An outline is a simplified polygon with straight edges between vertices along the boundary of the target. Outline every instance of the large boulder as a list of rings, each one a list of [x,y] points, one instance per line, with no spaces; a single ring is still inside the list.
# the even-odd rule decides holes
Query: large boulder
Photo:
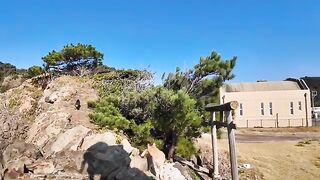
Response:
[[[99,142],[101,142],[105,143],[110,146],[111,145],[116,145],[116,137],[114,133],[110,131],[108,131],[104,133],[94,134],[87,136],[83,139],[83,142],[81,146],[81,150],[86,150],[93,145]]]
[[[91,130],[83,126],[79,125],[75,127],[71,129],[70,129],[63,133],[58,136],[56,140],[51,146],[51,151],[54,153],[64,150],[71,150],[75,151],[78,150],[83,140],[91,131]]]
[[[159,176],[161,180],[186,180],[186,179],[181,173],[178,168],[174,167],[175,164],[173,163],[166,163],[160,167]]]
[[[131,154],[131,153],[134,149],[131,145],[127,139],[123,139],[121,142],[121,146],[122,145],[124,150],[129,154]]]
[[[65,112],[61,112],[57,111],[59,112],[45,112],[38,115],[34,122],[31,126],[28,132],[28,137],[26,140],[26,142],[35,144],[40,147],[42,148],[52,139],[56,139],[57,135],[64,131],[66,127],[70,122],[70,114]]]
[[[7,146],[5,150],[3,151],[2,156],[2,161],[4,166],[6,166],[11,160],[15,160],[20,158],[23,156],[33,159],[37,159],[41,157],[42,155],[40,151],[35,145],[26,143],[21,141],[18,141],[14,143]]]
[[[2,176],[6,179],[16,179],[20,177],[25,173],[27,172],[26,166],[30,165],[37,160],[37,159],[42,157],[42,155],[38,148],[34,145],[32,144],[28,144],[24,142],[22,142],[18,141],[14,143],[7,146],[2,155],[3,167]],[[5,174],[3,173],[6,172]]]
[[[116,145],[110,146],[102,142],[98,142],[90,147],[84,154],[83,162],[82,163],[81,170],[86,169],[90,177],[95,177],[93,176],[99,175],[101,179],[147,179],[148,177],[140,170],[134,168],[130,168],[130,162],[131,160],[128,153],[125,151],[121,145]]]
[[[148,163],[146,158],[143,158],[139,156],[133,156],[135,157],[131,157],[130,167],[133,168],[135,168],[145,172],[148,171]]]

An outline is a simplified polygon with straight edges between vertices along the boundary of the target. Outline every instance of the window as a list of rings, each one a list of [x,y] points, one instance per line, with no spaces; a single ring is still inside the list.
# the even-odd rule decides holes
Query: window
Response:
[[[240,111],[239,112],[240,116],[244,115],[243,114],[243,107],[242,103],[240,103],[239,108]]]
[[[264,115],[264,103],[261,103],[261,115]]]
[[[292,114],[294,114],[293,106],[293,102],[290,102],[290,114],[294,115]]]
[[[271,116],[273,113],[272,106],[272,102],[269,102],[269,110]]]
[[[302,105],[300,100],[298,103],[299,110],[302,110]]]

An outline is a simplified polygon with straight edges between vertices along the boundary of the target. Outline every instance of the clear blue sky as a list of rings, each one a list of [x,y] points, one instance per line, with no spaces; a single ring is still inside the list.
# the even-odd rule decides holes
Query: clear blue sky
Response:
[[[60,50],[65,44],[78,42],[92,44],[105,54],[104,64],[120,68],[145,68],[149,66],[157,75],[156,81],[160,82],[160,77],[163,72],[174,71],[176,66],[184,68],[190,67],[198,61],[200,56],[206,56],[214,49],[226,59],[234,56],[238,56],[234,82],[247,81],[255,81],[260,79],[273,80],[281,80],[289,77],[320,76],[320,0],[291,0],[283,1],[277,0],[253,1],[202,1],[198,0],[190,1],[170,1],[158,0],[132,1],[118,0],[110,1],[94,0],[78,1],[64,0],[1,0],[0,7],[0,60],[12,63],[19,67],[26,67],[43,64],[41,58],[53,49]]]

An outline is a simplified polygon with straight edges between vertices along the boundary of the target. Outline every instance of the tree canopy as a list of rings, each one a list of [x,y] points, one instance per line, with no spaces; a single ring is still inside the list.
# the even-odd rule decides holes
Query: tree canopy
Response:
[[[203,112],[205,103],[211,103],[218,100],[214,99],[219,92],[219,89],[226,80],[232,80],[235,76],[232,71],[235,66],[237,57],[232,57],[231,59],[223,60],[221,56],[217,52],[213,51],[209,56],[205,57],[200,57],[199,63],[192,68],[185,71],[181,71],[179,67],[176,68],[176,72],[167,74],[167,77],[164,73],[162,78],[164,82],[163,85],[165,87],[177,91],[183,89],[192,97],[197,100],[197,109]]]
[[[182,72],[178,67],[175,73],[171,73],[163,77],[165,83],[156,87],[149,83],[145,83],[152,78],[151,73],[147,71],[129,70],[117,70],[111,69],[106,73],[96,75],[96,79],[102,82],[99,87],[100,91],[100,98],[98,101],[89,103],[94,110],[90,117],[101,126],[106,126],[112,129],[121,130],[130,137],[134,145],[141,147],[152,141],[156,143],[164,151],[168,158],[172,158],[175,152],[185,157],[189,157],[196,152],[192,139],[198,137],[201,133],[201,120],[202,120],[204,101],[214,101],[205,96],[209,94],[214,95],[225,80],[231,80],[234,76],[232,72],[235,65],[236,56],[229,60],[224,60],[216,52],[212,52],[210,56],[200,58],[200,62],[191,69]]]
[[[54,50],[42,58],[45,64],[44,65],[46,70],[51,71],[57,72],[74,73],[78,75],[83,75],[87,73],[87,71],[93,70],[93,69],[102,64],[103,56],[103,54],[96,50],[96,48],[91,45],[83,44],[78,43],[79,44],[75,45],[72,44],[64,46],[62,50],[60,51],[56,51]]]

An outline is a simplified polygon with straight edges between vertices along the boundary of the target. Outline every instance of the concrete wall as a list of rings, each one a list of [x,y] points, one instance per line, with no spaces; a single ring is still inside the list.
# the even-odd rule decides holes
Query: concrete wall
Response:
[[[277,127],[306,126],[306,113],[308,120],[308,125],[311,126],[311,111],[310,94],[309,90],[297,90],[275,91],[261,91],[239,92],[224,92],[222,88],[220,91],[220,102],[237,101],[242,104],[243,110],[243,115],[240,115],[240,107],[235,112],[235,120],[234,120],[238,127],[262,127]],[[293,104],[293,114],[291,114],[290,105],[291,101]],[[264,115],[261,114],[261,103],[263,103]],[[269,105],[270,101],[272,104],[272,114],[270,114],[270,109]],[[299,102],[301,102],[301,109],[299,109]],[[305,99],[305,92],[308,95]],[[307,112],[306,108],[305,103],[307,103]],[[307,102],[304,102],[306,98]]]

